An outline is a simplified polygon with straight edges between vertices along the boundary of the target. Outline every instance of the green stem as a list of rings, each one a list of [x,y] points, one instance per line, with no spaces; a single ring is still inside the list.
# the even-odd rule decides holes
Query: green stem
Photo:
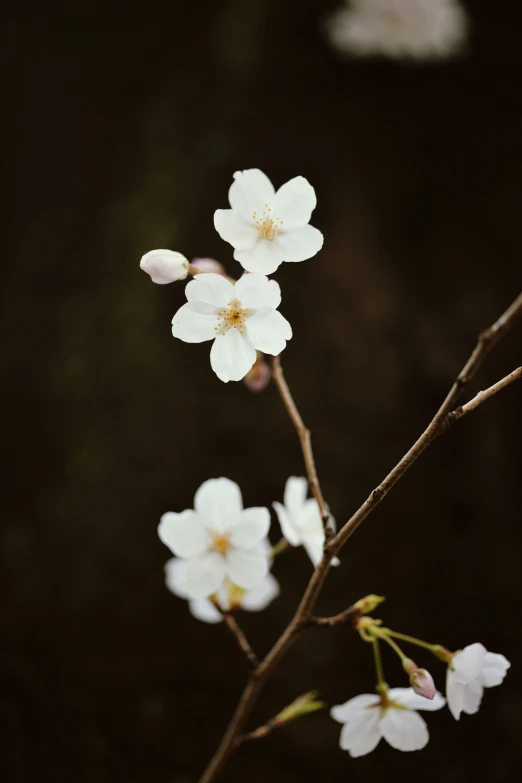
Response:
[[[384,679],[382,661],[380,652],[379,641],[375,636],[372,640],[372,644],[377,678],[377,690],[380,691],[386,690],[387,687]]]
[[[435,654],[435,650],[439,648],[439,645],[431,644],[414,637],[390,630],[392,629],[385,628],[380,630],[387,635],[426,649]]]
[[[396,653],[402,661],[407,660],[407,657],[396,643],[389,637],[384,629],[375,629],[374,633],[380,638],[384,640]]]
[[[275,557],[286,550],[291,546],[287,540],[283,536],[272,548],[271,552],[271,556],[274,558]]]

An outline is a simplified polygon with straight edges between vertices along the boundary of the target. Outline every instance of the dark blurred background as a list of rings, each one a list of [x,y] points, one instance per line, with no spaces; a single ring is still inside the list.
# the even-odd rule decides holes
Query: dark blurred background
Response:
[[[215,256],[236,276],[240,268],[213,228],[213,209],[227,206],[227,192],[234,170],[260,166],[277,186],[300,173],[315,186],[319,202],[312,221],[325,235],[324,251],[308,262],[282,265],[276,275],[283,289],[282,311],[295,328],[283,365],[312,436],[324,492],[339,522],[347,518],[408,448],[433,414],[482,330],[498,316],[520,290],[522,149],[520,7],[509,0],[467,2],[474,26],[467,57],[439,64],[344,60],[332,51],[321,29],[326,13],[340,4],[327,0],[222,0],[214,2],[50,2],[15,3],[5,14],[2,41],[3,72],[10,74],[2,124],[9,129],[10,201],[2,267],[3,398],[3,594],[0,698],[5,782],[193,783],[214,750],[245,680],[245,664],[223,627],[200,624],[163,585],[163,566],[169,555],[155,533],[162,512],[188,508],[202,479],[225,474],[241,485],[247,507],[281,499],[287,476],[304,472],[297,440],[274,387],[256,397],[241,383],[222,384],[209,368],[209,345],[192,346],[172,339],[169,321],[184,300],[183,283],[156,287],[138,267],[143,252],[168,246],[189,256]],[[221,777],[231,783],[331,780],[373,783],[388,775],[429,782],[514,781],[522,772],[520,700],[522,658],[520,557],[522,509],[520,387],[513,385],[436,442],[351,540],[320,601],[321,613],[334,613],[370,591],[389,597],[381,612],[388,625],[456,649],[477,640],[514,662],[504,685],[486,692],[480,713],[454,722],[448,711],[428,715],[431,743],[422,753],[400,754],[383,744],[367,758],[352,760],[338,748],[339,726],[319,712],[242,749]],[[252,729],[310,687],[335,704],[374,687],[371,653],[351,631],[342,628],[305,634],[280,667],[251,718]],[[291,616],[312,568],[303,550],[283,555],[274,566],[283,593],[263,615],[245,614],[242,622],[256,651],[265,652]],[[483,366],[469,396],[520,364],[521,323]],[[386,654],[386,675],[392,685],[406,684],[396,659]],[[420,653],[417,657],[444,684],[443,668]]]

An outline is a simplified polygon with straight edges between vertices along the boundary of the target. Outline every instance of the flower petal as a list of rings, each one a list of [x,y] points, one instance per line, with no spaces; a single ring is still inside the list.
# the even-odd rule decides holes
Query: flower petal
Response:
[[[484,662],[484,668],[481,677],[482,685],[485,687],[492,687],[500,685],[511,665],[507,658],[501,654],[497,654],[488,652],[485,657]]]
[[[456,720],[460,720],[460,715],[463,709],[464,701],[464,691],[466,686],[458,682],[455,677],[455,674],[448,666],[446,684],[446,699],[451,713]]]
[[[182,567],[184,561],[176,556],[167,561],[164,568],[165,572],[165,583],[170,592],[181,598],[187,598],[187,594],[183,589],[180,577],[180,566]]]
[[[483,694],[483,687],[479,681],[476,680],[463,687],[463,702],[462,711],[470,715],[475,714],[479,709]]]
[[[366,708],[354,715],[350,721],[343,726],[340,737],[340,746],[342,750],[347,750],[352,757],[358,757],[366,754],[370,752],[376,747],[380,740],[382,735],[379,722],[379,710],[376,708]]]
[[[225,560],[221,555],[216,552],[208,552],[200,556],[182,562],[179,568],[179,582],[182,590],[192,599],[198,599],[208,597],[217,591],[221,586],[226,576],[226,565]]]
[[[282,533],[284,537],[292,546],[299,546],[302,542],[301,536],[294,523],[292,515],[288,513],[287,509],[279,502],[275,501],[272,505],[276,512],[281,528]]]
[[[419,695],[411,688],[395,688],[388,691],[388,698],[392,701],[397,703],[411,710],[420,710],[434,711],[438,710],[445,706],[446,702],[441,693],[437,692],[432,700]]]
[[[176,555],[183,558],[192,558],[205,552],[210,542],[209,536],[200,518],[196,512],[190,509],[180,513],[168,512],[162,515],[158,528],[158,535],[161,541]]]
[[[228,532],[230,528],[240,521],[243,510],[243,503],[240,488],[236,483],[225,477],[207,480],[198,488],[194,500],[194,506],[204,526],[214,532],[223,533]]]
[[[248,249],[254,246],[257,241],[258,237],[256,228],[252,224],[252,220],[247,221],[241,218],[238,213],[231,209],[217,209],[214,214],[214,225],[221,238],[237,249]]]
[[[250,169],[248,170],[238,171],[234,173],[234,181],[229,190],[229,198],[230,206],[245,220],[253,222],[253,215],[254,211],[261,214],[267,204],[271,206],[275,193],[274,187],[268,177],[260,169]]]
[[[475,643],[465,647],[463,650],[455,654],[452,659],[450,665],[455,673],[455,678],[462,683],[467,683],[475,679],[479,676],[483,669],[486,652],[486,648],[480,643]]]
[[[213,305],[218,308],[225,306],[235,298],[235,287],[228,279],[221,275],[213,273],[202,273],[194,276],[193,280],[186,285],[185,291],[186,297],[189,302],[198,301]]]
[[[352,698],[340,705],[334,705],[330,710],[330,716],[335,720],[341,723],[345,723],[356,717],[358,713],[372,706],[376,706],[379,702],[379,697],[375,694],[362,694]]]
[[[302,477],[290,476],[286,482],[284,494],[284,503],[286,507],[292,514],[297,515],[301,509],[305,502],[308,490],[308,482],[306,478]]]
[[[324,240],[322,233],[317,229],[308,224],[280,234],[273,240],[274,250],[274,254],[279,254],[282,259],[287,262],[298,262],[306,260],[314,256],[321,250]]]
[[[324,532],[320,533],[322,534],[308,535],[303,536],[303,545],[312,563],[316,567],[322,559],[325,539]]]
[[[281,249],[277,243],[277,239],[272,241],[262,238],[257,240],[256,244],[251,249],[235,249],[234,254],[234,258],[249,272],[267,275],[275,272],[283,260]]]
[[[211,349],[210,360],[212,368],[222,382],[239,381],[246,375],[253,365],[256,359],[256,351],[247,335],[240,333],[236,328],[231,328],[216,338]]]
[[[244,273],[237,282],[235,287],[238,299],[243,307],[251,308],[268,307],[275,309],[278,307],[281,301],[281,293],[279,284],[274,280],[270,280],[264,275],[253,273]]]
[[[405,709],[399,709],[390,707],[380,721],[380,729],[385,740],[394,748],[403,751],[412,751],[422,749],[427,743],[429,739],[429,735],[425,721],[417,712]]]
[[[267,508],[263,507],[252,507],[242,511],[238,522],[232,529],[230,538],[230,542],[233,547],[240,549],[250,549],[258,544],[267,535],[270,525],[270,514]]]
[[[216,311],[216,307],[202,302],[188,302],[179,309],[174,316],[172,322],[172,332],[173,336],[190,343],[200,343],[215,338],[216,334],[215,330],[218,323]]]
[[[286,346],[286,341],[292,338],[292,330],[290,324],[278,311],[274,310],[263,315],[254,314],[247,322],[247,332],[249,338],[256,349],[275,356],[282,352]]]
[[[297,226],[302,226],[308,224],[310,220],[312,212],[316,206],[317,202],[315,190],[305,178],[301,176],[297,176],[281,186],[275,195],[273,211],[275,217],[283,220],[285,229]]]
[[[254,587],[262,581],[268,572],[268,559],[261,546],[257,546],[249,550],[239,549],[230,549],[226,556],[228,576],[233,583],[244,589],[250,589]]]
[[[280,591],[279,584],[274,576],[269,572],[264,579],[257,585],[245,593],[242,603],[242,608],[249,611],[260,611],[267,607],[279,594]]]
[[[211,601],[205,597],[201,599],[194,599],[189,601],[189,609],[192,615],[197,619],[206,623],[215,624],[221,622],[223,618],[221,614]]]

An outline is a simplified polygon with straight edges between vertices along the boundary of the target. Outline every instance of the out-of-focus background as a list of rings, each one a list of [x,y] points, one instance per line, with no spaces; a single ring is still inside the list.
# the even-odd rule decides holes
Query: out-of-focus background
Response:
[[[347,518],[411,444],[433,414],[481,331],[495,319],[520,290],[522,150],[520,8],[509,0],[467,2],[473,28],[465,55],[442,63],[349,59],[333,50],[324,31],[325,16],[341,4],[323,0],[222,0],[214,2],[55,2],[14,4],[4,18],[2,57],[11,82],[4,103],[4,125],[11,128],[9,232],[4,234],[2,271],[3,433],[1,687],[2,780],[7,782],[193,783],[213,752],[246,677],[245,664],[223,627],[201,624],[163,585],[163,567],[170,554],[157,538],[156,525],[163,511],[188,509],[201,480],[223,474],[240,483],[247,507],[281,500],[287,476],[304,473],[296,436],[273,386],[256,397],[241,383],[222,384],[210,370],[207,345],[187,345],[171,337],[170,318],[184,300],[183,283],[156,287],[139,268],[140,255],[158,246],[218,259],[236,276],[240,268],[213,228],[213,211],[226,204],[233,171],[258,166],[278,185],[300,173],[316,188],[319,202],[312,221],[325,235],[324,250],[309,262],[283,265],[275,275],[283,290],[282,311],[295,330],[284,356],[285,371],[312,435],[324,492],[339,522]],[[370,591],[388,596],[380,616],[397,629],[457,648],[478,640],[514,662],[504,685],[486,692],[481,712],[455,723],[448,711],[428,715],[431,741],[423,753],[398,753],[383,744],[368,757],[352,761],[338,746],[339,727],[324,713],[315,714],[240,750],[221,778],[229,783],[307,781],[372,783],[389,775],[428,782],[511,781],[522,773],[520,699],[522,661],[520,556],[522,511],[521,468],[521,388],[513,385],[436,442],[351,540],[320,601],[321,613],[334,613]],[[274,677],[251,719],[252,729],[310,687],[335,704],[374,687],[371,653],[350,630],[341,628],[304,635]],[[289,620],[312,569],[304,552],[296,549],[275,562],[283,593],[266,612],[241,619],[254,647],[262,654]],[[488,359],[469,395],[520,364],[521,324]],[[385,654],[386,677],[393,686],[407,684],[396,659]],[[444,686],[443,667],[421,654],[415,656]]]

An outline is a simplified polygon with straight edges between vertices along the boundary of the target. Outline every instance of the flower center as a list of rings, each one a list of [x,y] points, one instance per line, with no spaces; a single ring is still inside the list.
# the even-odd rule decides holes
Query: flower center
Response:
[[[252,225],[256,228],[257,232],[259,238],[266,239],[272,241],[277,235],[283,225],[283,221],[279,218],[274,218],[272,215],[272,210],[267,203],[265,205],[265,209],[260,216],[255,210],[253,213],[253,221]]]
[[[227,553],[231,547],[230,540],[230,534],[217,534],[217,533],[213,535],[212,546],[213,550],[218,552],[223,555]]]
[[[237,329],[242,334],[245,328],[245,322],[248,312],[248,308],[242,308],[238,300],[234,300],[233,302],[229,302],[226,308],[224,308],[218,312],[218,325],[214,329],[220,334],[224,334],[231,328]]]

